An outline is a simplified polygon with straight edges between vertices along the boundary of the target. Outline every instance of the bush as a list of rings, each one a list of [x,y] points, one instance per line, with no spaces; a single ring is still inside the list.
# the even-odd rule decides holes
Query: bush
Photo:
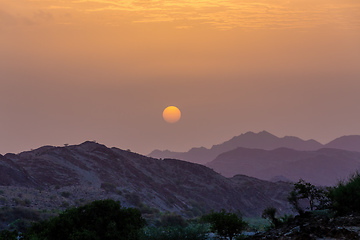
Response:
[[[128,202],[136,207],[141,207],[142,203],[142,202],[139,195],[133,192],[131,193],[129,193],[125,194],[125,198],[129,201]]]
[[[101,184],[100,188],[105,190],[107,193],[111,192],[115,192],[116,190],[116,185],[113,184],[108,182],[105,182]]]
[[[0,209],[0,222],[6,224],[6,228],[10,230],[14,230],[23,231],[31,225],[30,222],[37,221],[41,220],[40,219],[40,214],[36,211],[31,209],[19,207],[14,207],[16,208],[4,208]]]
[[[82,239],[91,240],[111,240],[115,239],[120,240],[135,240],[139,239],[139,230],[144,226],[145,222],[140,213],[139,210],[130,208],[121,208],[120,203],[112,200],[99,200],[81,207],[68,209],[62,213],[60,215],[49,220],[34,224],[25,234],[25,239],[38,240],[61,240],[65,239],[78,240]]]
[[[235,237],[240,235],[243,230],[247,225],[247,224],[244,220],[243,222],[240,212],[237,213],[227,212],[223,209],[219,212],[212,212],[209,214],[202,217],[202,220],[211,224],[210,230],[217,233],[219,235],[226,238],[228,237],[231,240]]]
[[[17,240],[20,235],[20,233],[19,232],[15,230],[11,231],[7,230],[2,230],[0,233],[0,240]]]
[[[185,239],[198,240],[205,240],[207,234],[209,230],[207,225],[203,224],[191,224],[185,227],[178,226],[162,227],[148,227],[144,228],[144,230],[141,236],[141,240],[181,240]]]
[[[26,206],[30,206],[31,204],[31,200],[27,199],[21,200],[23,199],[16,198],[12,198],[12,202],[13,201],[15,205]]]
[[[140,205],[139,209],[142,214],[158,214],[161,212],[158,209],[154,208],[151,207],[145,204],[141,204],[141,207]]]
[[[71,194],[70,192],[62,192],[61,195],[62,197],[69,198]]]
[[[183,217],[175,213],[171,213],[169,214],[165,214],[160,217],[160,221],[158,225],[160,226],[167,227],[176,227],[174,226],[186,227],[188,224]]]
[[[343,181],[339,182],[337,186],[330,190],[329,196],[331,200],[333,209],[339,214],[344,214],[352,212],[360,212],[360,173],[357,172],[351,176],[347,182]]]
[[[284,224],[290,221],[294,217],[291,215],[285,215],[279,218],[276,217],[277,209],[273,207],[269,207],[265,209],[264,210],[262,214],[262,218],[267,219],[271,224],[270,228],[276,228],[280,227]]]
[[[273,207],[269,207],[265,209],[264,210],[262,214],[262,218],[267,219],[270,221],[272,226],[276,228],[280,226],[280,222],[278,218],[276,218],[276,215],[275,217],[277,210],[277,209]]]

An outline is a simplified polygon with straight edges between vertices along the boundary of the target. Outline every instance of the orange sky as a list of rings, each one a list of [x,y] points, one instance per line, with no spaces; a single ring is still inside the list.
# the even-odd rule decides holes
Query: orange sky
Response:
[[[278,136],[295,135],[305,139],[313,138],[324,143],[342,135],[360,134],[360,0],[201,0],[139,0],[135,1],[91,0],[2,0],[0,7],[0,153],[17,152],[46,145],[76,144],[86,140],[94,140],[107,145],[136,151],[145,154],[156,148],[182,151],[194,146],[210,146],[245,132],[266,130]],[[178,106],[182,112],[182,118],[177,124],[168,124],[162,120],[162,110],[169,105]]]

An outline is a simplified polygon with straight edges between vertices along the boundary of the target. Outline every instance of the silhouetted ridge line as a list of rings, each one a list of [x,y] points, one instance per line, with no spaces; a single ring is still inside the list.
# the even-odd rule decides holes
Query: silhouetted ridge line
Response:
[[[236,136],[231,139],[220,144],[214,145],[209,149],[203,147],[190,149],[188,152],[173,152],[166,150],[165,151],[155,150],[147,156],[158,158],[175,158],[197,163],[205,164],[215,159],[219,154],[241,147],[255,149],[259,149],[270,150],[283,147],[298,150],[310,151],[319,149],[323,147],[322,144],[314,140],[307,140],[305,141],[299,138],[287,136],[282,138],[277,137],[274,135],[266,131],[262,131],[258,133],[249,132]]]

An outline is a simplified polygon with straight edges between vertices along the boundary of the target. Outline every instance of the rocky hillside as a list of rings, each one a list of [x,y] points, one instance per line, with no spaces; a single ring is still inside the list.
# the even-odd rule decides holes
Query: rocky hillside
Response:
[[[302,240],[306,239],[308,240],[312,240],[329,239],[327,240],[337,239],[356,240],[360,239],[360,216],[352,214],[346,216],[336,217],[307,212],[303,216],[298,215],[282,226],[276,229],[271,229],[270,231],[258,233],[247,238],[249,240]]]
[[[285,213],[291,210],[285,198],[292,187],[290,184],[281,182],[277,183],[268,182],[244,176],[238,175],[231,178],[227,178],[202,165],[171,159],[159,160],[116,148],[110,148],[94,142],[86,142],[79,145],[60,147],[47,146],[34,150],[17,154],[7,154],[0,157],[0,192],[1,198],[0,205],[13,206],[19,204],[29,207],[50,209],[66,205],[75,205],[85,201],[106,198],[113,198],[121,201],[124,206],[133,206],[145,208],[153,207],[165,211],[174,211],[190,217],[204,213],[211,209],[218,210],[222,208],[229,209],[238,209],[248,216],[259,216],[265,207],[273,206]]]

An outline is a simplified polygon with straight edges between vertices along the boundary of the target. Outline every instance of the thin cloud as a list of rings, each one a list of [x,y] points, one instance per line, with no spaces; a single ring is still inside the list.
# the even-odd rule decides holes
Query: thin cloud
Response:
[[[34,14],[34,18],[48,21],[51,20],[53,20],[54,17],[53,16],[51,13],[43,10],[39,10]]]
[[[202,23],[211,25],[218,29],[220,25],[222,29],[235,28],[267,28],[270,26],[277,26],[277,28],[314,28],[330,24],[339,26],[343,26],[347,24],[346,28],[358,28],[360,24],[359,22],[360,2],[356,2],[351,0],[337,1],[333,0],[319,1],[298,1],[276,0],[271,1],[265,0],[252,1],[248,0],[239,1],[237,0],[220,0],[216,1],[210,0],[197,1],[183,0],[170,0],[166,1],[154,0],[129,0],[125,1],[105,0],[90,0],[58,1],[52,2],[48,7],[49,1],[36,0],[38,1],[32,1],[38,8],[60,11],[64,9],[75,12],[79,21],[83,18],[89,18],[88,14],[104,14],[103,18],[96,23],[106,25],[110,22],[116,25],[116,21],[124,21],[124,16],[111,14],[107,17],[106,12],[128,12],[132,15],[128,22],[138,23],[170,21],[176,22],[189,21],[185,26],[192,26],[199,24],[199,20],[202,19]],[[1,17],[8,24],[15,24],[17,21],[3,14]],[[40,12],[42,17],[50,19],[51,13],[45,14]],[[199,19],[195,22],[191,23],[192,19]],[[173,27],[181,28],[181,25]]]

